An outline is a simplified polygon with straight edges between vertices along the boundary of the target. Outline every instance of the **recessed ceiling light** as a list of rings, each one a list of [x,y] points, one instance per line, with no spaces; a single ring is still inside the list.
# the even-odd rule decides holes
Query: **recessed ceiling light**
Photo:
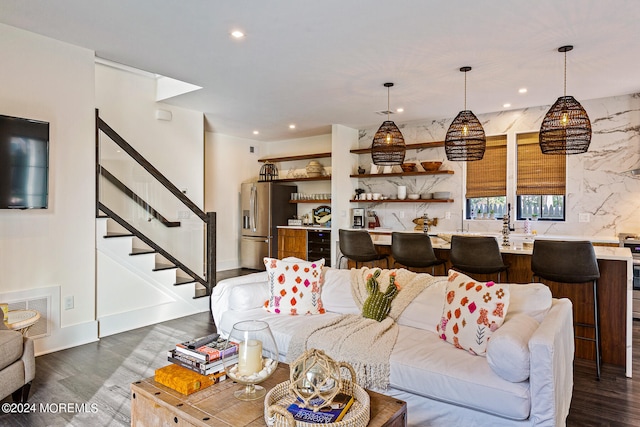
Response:
[[[258,130],[254,130],[253,133],[254,135],[258,135],[259,133],[259,131]]]
[[[240,39],[238,38],[243,38],[245,35],[245,33],[239,30],[235,30],[231,32],[231,35],[235,38]]]
[[[294,124],[290,124],[289,127],[291,129],[295,129],[296,127],[296,125]]]
[[[507,108],[511,107],[511,104],[509,103],[505,103],[504,105],[503,103],[503,108]]]
[[[399,113],[401,113],[405,110],[402,108],[397,108],[397,110],[395,110]]]
[[[527,93],[528,89],[527,91],[527,88],[521,88],[517,91],[522,94]]]

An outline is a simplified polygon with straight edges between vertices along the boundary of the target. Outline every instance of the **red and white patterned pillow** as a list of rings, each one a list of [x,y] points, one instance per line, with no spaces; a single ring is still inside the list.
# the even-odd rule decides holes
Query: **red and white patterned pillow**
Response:
[[[264,257],[264,261],[267,272],[269,292],[269,298],[264,304],[265,309],[271,313],[296,315],[301,314],[325,314],[321,299],[321,294],[323,279],[322,269],[324,265],[324,259],[315,262],[297,261],[287,261]]]
[[[447,288],[442,316],[440,321],[436,328],[440,337],[458,348],[467,350],[476,355],[486,355],[487,345],[492,333],[501,326],[508,309],[510,296],[508,285],[498,284],[491,281],[485,283],[479,282],[459,272],[451,270],[449,272]]]

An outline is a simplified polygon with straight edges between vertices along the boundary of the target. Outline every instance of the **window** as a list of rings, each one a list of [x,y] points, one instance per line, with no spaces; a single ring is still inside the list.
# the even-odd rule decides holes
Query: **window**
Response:
[[[539,147],[538,133],[517,134],[517,183],[516,187],[517,205],[517,219],[522,220],[527,218],[547,220],[565,220],[566,164],[566,155],[543,155]]]
[[[500,136],[488,136],[485,153],[482,160],[467,162],[466,203],[466,219],[490,217],[492,213],[497,218],[502,218],[506,210],[506,190],[507,142],[506,135]]]

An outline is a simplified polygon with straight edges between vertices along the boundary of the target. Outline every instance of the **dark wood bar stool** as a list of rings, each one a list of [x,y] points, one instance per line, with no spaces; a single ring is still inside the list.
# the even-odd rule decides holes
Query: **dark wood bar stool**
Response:
[[[427,234],[392,232],[392,240],[391,249],[392,255],[395,261],[394,264],[399,264],[409,268],[432,268],[432,275],[435,275],[435,267],[439,265],[444,265],[446,261],[441,259],[437,258],[434,252],[430,238]],[[443,270],[446,276],[446,265]]]
[[[451,241],[450,261],[452,265],[452,269],[465,273],[488,274],[493,274],[497,273],[498,282],[501,282],[501,272],[505,271],[508,281],[508,267],[503,261],[497,241],[493,237],[453,235]]]
[[[594,342],[596,353],[597,378],[600,379],[601,371],[599,318],[597,290],[597,284],[600,274],[593,246],[590,241],[563,241],[541,240],[535,239],[531,261],[531,266],[533,273],[533,277],[561,283],[580,284],[592,284],[594,323],[590,324],[575,322],[575,326],[591,328],[595,329],[595,337],[574,336],[578,339]],[[575,303],[574,303],[574,320],[576,316]]]
[[[387,255],[378,253],[369,233],[365,231],[349,230],[339,229],[339,246],[341,255],[338,261],[338,268],[340,268],[342,258],[352,259],[356,264],[356,268],[358,268],[358,263],[372,262],[380,260],[386,260],[386,265],[389,269],[389,260]]]

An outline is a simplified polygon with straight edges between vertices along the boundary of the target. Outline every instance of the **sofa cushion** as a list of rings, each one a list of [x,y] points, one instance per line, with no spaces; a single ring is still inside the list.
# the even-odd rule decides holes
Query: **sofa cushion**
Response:
[[[460,272],[449,270],[447,291],[441,320],[437,328],[439,334],[441,338],[461,349],[465,349],[473,354],[482,355],[486,354],[487,343],[492,333],[501,326],[509,306],[509,286],[492,282],[478,282]]]
[[[23,337],[21,333],[17,331],[7,330],[2,330],[0,333],[0,370],[10,365],[22,357],[23,349]]]
[[[264,303],[269,297],[269,292],[265,282],[255,282],[253,283],[239,284],[231,288],[228,300],[228,309],[235,311],[246,311],[255,308],[262,307]]]
[[[325,268],[324,273],[324,278],[322,288],[322,303],[326,311],[344,314],[359,314],[360,310],[357,306],[353,297],[350,289],[351,271],[347,269],[341,269]]]
[[[267,311],[278,314],[321,314],[325,312],[321,301],[322,269],[324,265],[324,259],[315,262],[295,261],[287,261],[264,257],[264,261],[267,272],[267,280],[269,292],[269,299],[264,303]]]
[[[497,375],[489,366],[485,357],[476,357],[465,351],[461,351],[430,332],[400,325],[398,338],[391,355],[390,385],[394,388],[403,390],[440,401],[516,420],[528,419],[531,411],[531,400],[529,381],[515,383],[507,381]],[[434,421],[433,425],[441,425]],[[472,423],[470,425],[481,425]]]
[[[492,370],[501,377],[512,382],[518,382],[528,380],[530,373],[530,354],[528,344],[531,337],[540,324],[532,317],[522,313],[516,315],[504,322],[502,326],[492,335],[487,347],[487,361]]]
[[[539,322],[543,322],[542,321],[550,309],[552,304],[552,295],[548,286],[540,283],[532,283],[528,284],[509,284],[510,294],[510,300],[508,313],[506,314],[505,321],[509,320],[511,317],[521,313],[527,314]]]

